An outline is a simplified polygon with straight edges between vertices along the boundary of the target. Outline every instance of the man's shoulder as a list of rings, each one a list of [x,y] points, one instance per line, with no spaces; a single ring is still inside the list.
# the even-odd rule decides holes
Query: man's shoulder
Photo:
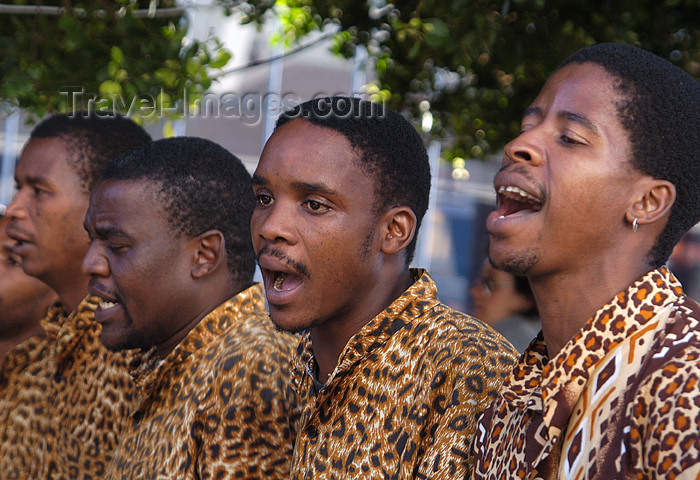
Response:
[[[470,354],[474,351],[500,353],[511,359],[510,364],[516,359],[518,353],[507,339],[493,329],[476,318],[457,310],[442,303],[438,303],[435,307],[426,312],[418,318],[413,330],[419,335],[428,335],[430,344],[453,344],[457,352],[462,351]]]
[[[210,347],[218,351],[217,356],[224,362],[233,358],[239,358],[258,357],[263,359],[268,355],[271,362],[278,358],[289,361],[295,352],[299,343],[299,336],[278,330],[265,312],[255,312],[247,314],[238,321],[229,326]]]

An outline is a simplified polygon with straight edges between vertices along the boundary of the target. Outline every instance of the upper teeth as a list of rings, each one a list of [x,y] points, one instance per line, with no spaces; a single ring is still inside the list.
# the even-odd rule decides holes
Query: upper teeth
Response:
[[[273,285],[274,289],[279,291],[282,284],[286,278],[287,277],[287,273],[280,273],[275,280]]]
[[[500,186],[497,193],[501,194],[510,193],[519,195],[523,199],[525,199],[534,202],[539,202],[538,198],[519,188],[515,186]]]
[[[103,309],[107,309],[115,306],[119,304],[115,302],[104,301],[104,300],[99,302],[99,306]]]

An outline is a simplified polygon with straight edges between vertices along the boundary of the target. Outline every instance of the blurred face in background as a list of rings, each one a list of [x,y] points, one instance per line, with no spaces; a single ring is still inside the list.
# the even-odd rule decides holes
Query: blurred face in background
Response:
[[[30,334],[39,330],[39,322],[49,305],[58,298],[50,287],[39,280],[26,274],[22,268],[22,259],[12,252],[12,247],[15,242],[7,236],[6,229],[9,217],[0,217],[0,338],[21,337],[23,332]]]
[[[506,272],[493,268],[487,259],[483,265],[480,275],[471,288],[470,293],[472,304],[472,315],[490,325],[494,325],[511,316],[524,313],[531,309],[534,305],[534,301],[516,289],[514,276]]]
[[[15,171],[17,193],[7,209],[6,215],[10,220],[8,233],[17,243],[13,251],[22,258],[24,271],[58,289],[69,278],[81,277],[80,265],[89,244],[88,236],[82,228],[82,222],[89,199],[81,184],[79,176],[70,165],[68,146],[61,138],[38,138],[30,140],[24,148]]]

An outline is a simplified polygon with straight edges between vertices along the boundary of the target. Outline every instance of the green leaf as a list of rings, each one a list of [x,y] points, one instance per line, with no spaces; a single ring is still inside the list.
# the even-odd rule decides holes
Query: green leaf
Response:
[[[122,50],[117,46],[112,46],[111,49],[111,58],[116,64],[116,65],[120,66],[123,64],[124,58],[124,54]]]
[[[112,80],[108,80],[103,82],[99,86],[99,93],[103,95],[107,95],[112,96],[121,95],[122,91],[122,86],[117,82]]]
[[[165,138],[170,138],[175,136],[175,132],[172,120],[167,120],[163,126],[162,131],[164,139]]]
[[[221,49],[216,52],[216,54],[209,64],[208,67],[215,68],[219,69],[224,67],[232,57],[232,54],[228,51],[224,49]]]

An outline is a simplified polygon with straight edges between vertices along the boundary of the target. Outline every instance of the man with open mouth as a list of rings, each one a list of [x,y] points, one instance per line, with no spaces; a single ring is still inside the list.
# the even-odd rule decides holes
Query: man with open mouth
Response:
[[[470,470],[469,446],[479,413],[489,404],[517,356],[507,340],[482,323],[439,302],[436,285],[425,270],[410,268],[420,224],[428,205],[430,173],[426,151],[415,128],[395,111],[357,98],[337,97],[312,100],[283,114],[264,149],[252,181],[257,202],[251,221],[253,242],[263,277],[271,318],[282,330],[303,332],[299,355],[295,358],[293,376],[303,411],[294,453],[291,478],[463,478]]]
[[[495,267],[529,278],[542,322],[542,331],[526,349],[495,402],[482,417],[475,440],[474,479],[533,478],[549,480],[567,478],[607,479],[696,478],[700,477],[700,325],[700,305],[688,297],[665,264],[676,242],[700,220],[700,83],[665,59],[626,44],[599,44],[577,51],[552,75],[522,118],[521,134],[505,147],[502,167],[494,180],[499,205],[487,218],[490,260]]]
[[[121,156],[108,166],[92,193],[84,225],[92,239],[82,267],[90,277],[89,291],[101,299],[94,318],[102,325],[102,341],[109,350],[140,349],[148,356],[131,370],[139,393],[104,480],[161,478],[188,480],[223,478],[260,479],[288,479],[294,436],[295,395],[289,384],[290,360],[299,339],[277,330],[265,311],[262,285],[253,283],[255,257],[250,238],[250,216],[254,207],[249,174],[239,159],[217,144],[204,139],[183,137],[156,141]]]
[[[20,257],[24,271],[52,287],[58,295],[58,303],[50,307],[41,322],[42,332],[17,346],[4,361],[0,375],[0,477],[26,479],[69,478],[99,478],[110,459],[132,400],[133,385],[127,370],[128,356],[110,353],[100,342],[98,324],[94,322],[95,299],[88,295],[88,279],[79,269],[90,240],[81,226],[88,202],[90,188],[104,167],[119,154],[150,141],[150,136],[137,124],[124,117],[76,112],[52,116],[35,126],[22,152],[15,171],[17,193],[5,212],[9,220],[7,233],[14,240],[13,253]]]

